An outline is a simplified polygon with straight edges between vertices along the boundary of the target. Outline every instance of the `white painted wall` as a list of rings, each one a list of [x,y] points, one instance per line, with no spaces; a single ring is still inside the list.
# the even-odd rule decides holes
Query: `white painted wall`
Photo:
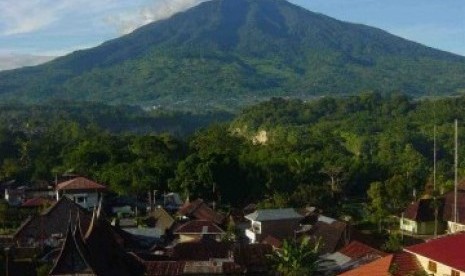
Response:
[[[428,275],[446,276],[450,276],[451,274],[452,268],[443,264],[436,262],[437,269],[436,273],[431,272],[433,271],[428,270],[428,265],[430,260],[435,261],[420,255],[414,254],[424,270],[426,271]],[[465,271],[461,271],[456,269],[453,269],[459,271],[461,276],[465,276]]]

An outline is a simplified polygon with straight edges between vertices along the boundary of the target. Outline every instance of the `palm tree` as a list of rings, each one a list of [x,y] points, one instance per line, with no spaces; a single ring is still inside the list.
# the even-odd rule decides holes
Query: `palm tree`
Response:
[[[319,239],[314,243],[307,237],[300,242],[284,240],[282,249],[274,252],[274,254],[270,255],[269,259],[273,268],[279,275],[290,276],[295,276],[306,275],[310,276],[319,275],[324,275],[324,269],[332,262],[327,260],[322,259],[318,256],[322,246],[321,239]]]

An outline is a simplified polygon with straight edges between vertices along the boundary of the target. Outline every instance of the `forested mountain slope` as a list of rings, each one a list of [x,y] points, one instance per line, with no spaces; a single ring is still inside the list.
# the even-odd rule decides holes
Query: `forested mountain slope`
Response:
[[[34,103],[59,99],[64,100],[95,101],[116,104],[162,105],[166,107],[197,109],[212,107],[235,108],[274,96],[288,96],[304,98],[325,95],[338,95],[355,94],[361,91],[372,90],[384,93],[398,91],[416,96],[433,95],[447,95],[463,92],[465,87],[465,58],[430,48],[392,35],[384,31],[367,26],[342,22],[323,15],[311,12],[282,0],[213,0],[166,19],[145,26],[123,37],[109,41],[95,48],[75,52],[43,65],[0,73],[0,99]]]

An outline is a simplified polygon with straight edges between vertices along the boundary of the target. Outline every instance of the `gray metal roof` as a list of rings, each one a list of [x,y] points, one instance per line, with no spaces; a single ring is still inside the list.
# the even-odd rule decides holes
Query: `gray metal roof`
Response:
[[[245,216],[245,218],[250,220],[257,221],[265,221],[278,220],[295,219],[299,219],[303,218],[303,216],[296,212],[294,209],[290,208],[285,208],[287,209],[264,209],[258,210],[250,214]]]

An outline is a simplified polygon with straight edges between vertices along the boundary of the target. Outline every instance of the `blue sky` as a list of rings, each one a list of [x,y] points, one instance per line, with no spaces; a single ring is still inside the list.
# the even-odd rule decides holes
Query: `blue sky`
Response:
[[[62,55],[74,50],[96,46],[102,42],[116,37],[146,23],[165,17],[204,1],[198,0],[0,0],[0,54]],[[385,0],[290,0],[294,3],[313,11],[322,13],[341,20],[374,26],[411,40],[436,48],[460,54],[465,56],[465,0]]]

